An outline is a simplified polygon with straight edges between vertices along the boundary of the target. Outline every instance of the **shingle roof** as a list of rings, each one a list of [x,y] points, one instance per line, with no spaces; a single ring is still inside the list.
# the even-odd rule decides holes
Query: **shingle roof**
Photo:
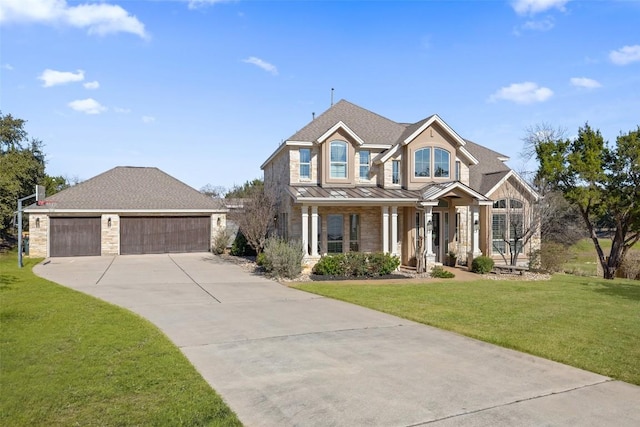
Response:
[[[216,211],[225,210],[220,201],[207,196],[155,167],[130,167],[120,166],[107,171],[88,180],[66,189],[47,198],[47,204],[41,206],[31,205],[28,210],[47,210],[51,209],[80,210],[168,210],[176,211],[185,210]]]
[[[498,158],[507,158],[504,155],[468,140],[465,139],[467,150],[480,162],[476,165],[470,165],[469,170],[470,186],[480,193],[485,194],[495,186],[511,169],[502,161]]]
[[[420,200],[420,193],[416,191],[401,189],[384,189],[380,187],[371,186],[365,187],[337,187],[306,186],[301,185],[297,186],[288,186],[289,192],[296,201],[301,202],[308,200],[324,199],[328,202],[334,200],[364,203],[368,201],[374,201],[395,199],[397,201],[404,201],[414,203]]]
[[[341,100],[312,121],[288,139],[292,141],[314,141],[339,122],[341,121],[367,143],[372,144],[394,144],[405,131],[405,126],[388,119],[370,111],[353,104],[345,100]]]

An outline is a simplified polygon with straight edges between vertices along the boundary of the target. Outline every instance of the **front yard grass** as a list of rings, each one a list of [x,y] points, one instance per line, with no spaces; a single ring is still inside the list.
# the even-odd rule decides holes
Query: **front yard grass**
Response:
[[[303,283],[295,285],[299,289],[360,305],[422,323],[452,331],[498,345],[525,352],[632,383],[640,385],[640,288],[640,282],[621,279],[611,281],[595,278],[560,274],[547,281],[495,281],[482,279],[471,282],[457,282],[392,285],[345,285],[337,283]]]
[[[19,270],[15,253],[0,255],[0,348],[1,354],[0,377],[0,425],[10,426],[61,425],[104,426],[126,425],[241,426],[235,415],[209,386],[181,352],[154,326],[140,317],[125,310],[37,277],[30,270],[38,261],[25,258],[25,267]]]

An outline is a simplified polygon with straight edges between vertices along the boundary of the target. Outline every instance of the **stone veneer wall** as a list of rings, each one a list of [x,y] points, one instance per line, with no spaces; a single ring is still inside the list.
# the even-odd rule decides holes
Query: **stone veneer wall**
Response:
[[[101,255],[119,255],[120,251],[120,225],[119,227],[120,219],[118,214],[103,214],[101,217]],[[109,220],[111,220],[111,224],[109,224]]]
[[[49,219],[48,215],[38,214],[29,214],[29,256],[34,257],[48,257],[48,241]],[[35,225],[39,222],[39,226]]]
[[[211,224],[210,228],[211,232],[210,239],[210,246],[213,246],[213,243],[218,233],[222,230],[226,230],[226,213],[211,214]]]

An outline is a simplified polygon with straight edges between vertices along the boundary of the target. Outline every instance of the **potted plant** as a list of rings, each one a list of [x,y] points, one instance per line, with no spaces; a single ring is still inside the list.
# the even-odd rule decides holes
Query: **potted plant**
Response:
[[[447,255],[447,265],[450,266],[454,267],[456,264],[457,258],[457,254],[453,251],[449,251]]]

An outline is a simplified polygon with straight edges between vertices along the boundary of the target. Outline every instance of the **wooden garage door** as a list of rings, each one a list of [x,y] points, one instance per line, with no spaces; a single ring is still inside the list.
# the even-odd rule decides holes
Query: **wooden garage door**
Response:
[[[120,228],[120,254],[140,254],[193,252],[208,251],[210,247],[210,217],[121,217]]]
[[[100,217],[75,217],[71,218],[61,217],[50,217],[50,257],[78,256],[95,256],[101,254],[101,248]]]

